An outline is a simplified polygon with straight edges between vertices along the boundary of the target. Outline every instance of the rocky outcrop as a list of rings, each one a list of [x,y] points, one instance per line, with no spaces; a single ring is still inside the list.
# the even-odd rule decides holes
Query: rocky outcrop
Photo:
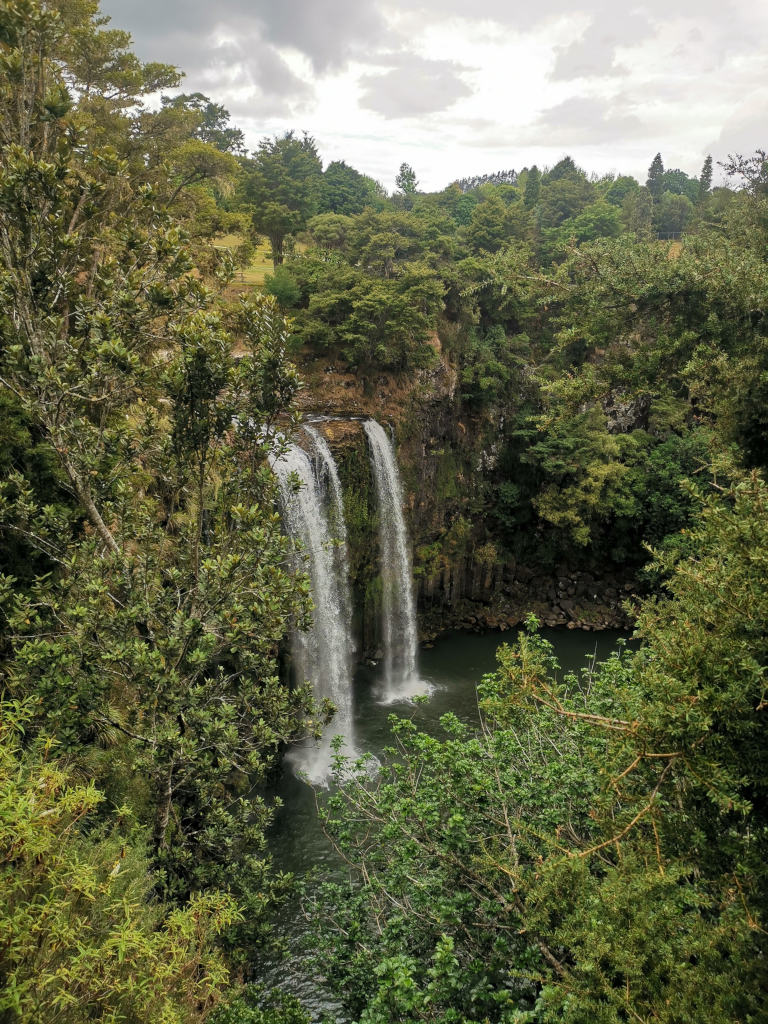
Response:
[[[524,580],[511,566],[494,566],[490,575],[493,581],[490,588],[479,593],[471,591],[447,608],[443,605],[423,602],[422,625],[425,637],[432,638],[449,627],[479,632],[495,629],[504,630],[519,626],[531,612],[546,626],[564,626],[586,630],[625,629],[630,627],[633,618],[631,608],[633,585],[613,577],[596,578],[590,573],[576,573],[554,577],[534,576]]]
[[[626,434],[638,429],[647,430],[651,405],[651,396],[646,394],[635,396],[629,400],[620,392],[613,392],[602,402],[603,410],[606,416],[608,432],[612,434]]]
[[[372,416],[395,434],[413,552],[414,581],[423,637],[428,639],[447,629],[504,630],[516,626],[532,611],[546,625],[585,629],[626,628],[632,617],[624,605],[634,589],[628,580],[562,566],[549,576],[513,561],[490,536],[478,500],[481,481],[493,471],[498,454],[499,424],[490,413],[481,422],[462,416],[456,393],[456,373],[440,351],[435,338],[436,360],[429,368],[403,376],[379,374],[374,378],[359,378],[319,359],[301,367],[308,385],[303,398],[305,411],[331,417],[313,425],[326,437],[334,453],[343,485],[357,623],[362,651],[373,652],[380,644],[378,633],[380,591],[375,544],[376,506],[361,419]],[[635,407],[626,416],[643,415]]]

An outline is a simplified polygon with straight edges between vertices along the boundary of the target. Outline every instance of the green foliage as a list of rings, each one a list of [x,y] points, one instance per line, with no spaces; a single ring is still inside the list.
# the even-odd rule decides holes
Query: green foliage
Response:
[[[30,709],[5,703],[0,732],[0,972],[0,1011],[4,1020],[42,1024],[55,1020],[70,1024],[98,1021],[152,1020],[180,1024],[206,1020],[229,980],[221,954],[214,950],[215,937],[239,918],[233,899],[223,893],[196,896],[186,907],[170,911],[153,900],[147,860],[124,817],[110,827],[93,827],[103,796],[91,783],[82,783],[55,756],[56,744],[41,741],[32,751],[24,751],[21,742]]]
[[[4,389],[0,393],[0,479],[5,480],[9,499],[21,506],[19,480],[25,481],[21,486],[30,490],[33,496],[26,512],[12,523],[7,523],[0,552],[0,573],[13,576],[23,586],[28,585],[34,577],[52,570],[55,564],[50,552],[39,546],[36,536],[29,536],[31,522],[36,508],[45,503],[49,508],[49,516],[63,519],[77,516],[63,481],[54,452],[35,429],[33,421],[24,412],[16,396]]]
[[[461,384],[463,398],[471,409],[481,409],[509,399],[514,390],[519,391],[521,384],[520,379],[526,356],[529,352],[529,339],[523,335],[509,339],[500,326],[495,326],[482,336],[476,331],[471,332],[462,355]]]
[[[541,184],[541,175],[539,169],[534,165],[527,173],[524,190],[524,205],[529,209],[536,206],[539,200]]]
[[[626,469],[620,459],[620,443],[604,428],[604,421],[598,409],[592,408],[586,412],[572,417],[566,422],[558,419],[541,425],[546,431],[546,438],[534,445],[527,457],[538,462],[547,481],[533,502],[541,518],[558,528],[568,531],[577,545],[586,545],[590,539],[590,521],[608,513],[621,486]]]
[[[640,187],[634,178],[627,176],[618,176],[610,185],[604,195],[605,201],[621,208],[627,197],[638,191]]]
[[[593,185],[582,176],[567,175],[550,180],[542,189],[541,196],[538,206],[539,221],[542,228],[553,228],[558,227],[581,212],[592,201],[595,189]]]
[[[688,500],[675,482],[687,476],[699,476],[710,459],[709,446],[736,441],[748,463],[760,465],[766,449],[760,392],[764,317],[755,314],[764,304],[766,278],[763,260],[748,256],[722,237],[691,240],[674,260],[664,246],[624,237],[582,246],[570,255],[548,286],[554,343],[538,374],[541,409],[537,417],[522,408],[511,424],[520,439],[513,460],[505,462],[498,513],[511,524],[526,521],[525,502],[531,502],[546,533],[548,524],[558,532],[557,547],[571,557],[580,557],[570,544],[583,545],[600,563],[642,561],[641,537],[657,541],[683,526]],[[531,291],[519,293],[524,304],[541,298]]]
[[[621,225],[618,211],[614,205],[604,201],[598,201],[586,207],[575,217],[565,222],[561,229],[561,233],[578,244],[593,241],[599,238],[617,237],[621,231]]]
[[[679,169],[664,170],[661,182],[661,196],[666,192],[681,196],[686,196],[691,202],[695,202],[699,198],[700,184],[698,179],[689,177],[685,172]]]
[[[349,216],[359,213],[370,203],[372,196],[369,179],[342,161],[332,161],[324,170],[318,212],[323,213]]]
[[[223,313],[195,267],[182,230],[153,186],[113,147],[84,146],[63,105],[39,132],[49,84],[67,76],[58,47],[80,29],[93,39],[95,4],[61,12],[32,3],[13,16],[37,27],[4,45],[3,58],[13,63],[25,55],[34,69],[26,106],[8,105],[7,78],[2,78],[2,129],[9,142],[0,159],[0,296],[0,351],[3,427],[28,453],[10,450],[11,470],[0,486],[0,529],[5,537],[22,538],[38,559],[25,573],[1,578],[0,599],[5,625],[3,678],[6,692],[32,701],[31,734],[52,735],[80,770],[90,772],[116,804],[129,799],[148,834],[157,889],[178,900],[214,886],[238,893],[249,930],[261,929],[264,905],[283,880],[269,881],[262,843],[269,814],[264,802],[249,798],[254,783],[273,763],[280,746],[300,732],[308,699],[305,691],[290,692],[277,676],[277,652],[289,623],[303,617],[307,589],[288,571],[267,456],[275,441],[275,419],[284,413],[299,385],[295,370],[286,362],[287,326],[271,300],[260,298]],[[229,163],[232,157],[192,138],[186,152]],[[146,87],[148,72],[131,62],[133,103]],[[122,38],[97,38],[113,56]]]
[[[408,163],[402,163],[396,177],[396,187],[402,194],[407,196],[415,194],[418,184],[415,171]]]
[[[350,217],[334,213],[321,213],[311,219],[308,223],[307,227],[317,245],[321,248],[328,249],[343,249],[347,240],[353,222]]]
[[[280,264],[272,275],[265,275],[265,291],[274,297],[283,309],[289,309],[297,305],[301,297],[301,289],[296,279],[289,268]]]
[[[300,138],[290,131],[279,137],[262,139],[254,158],[245,165],[243,196],[251,208],[254,231],[268,236],[272,247],[272,255],[275,267],[282,263],[286,237],[299,231],[317,211],[322,188],[322,167],[313,138],[305,134]]]
[[[375,277],[343,264],[324,268],[326,272],[316,277],[306,310],[300,311],[293,326],[297,336],[309,344],[326,347],[338,345],[345,359],[354,366],[367,370],[375,366],[402,369],[427,365],[433,357],[433,350],[425,343],[434,327],[442,291],[438,278],[428,266],[416,262],[407,264],[396,277]],[[312,265],[297,261],[290,266],[295,273],[312,272]]]
[[[754,475],[705,502],[692,538],[694,555],[666,561],[669,598],[649,601],[641,611],[638,633],[645,645],[579,677],[560,677],[547,644],[532,634],[500,654],[500,671],[481,686],[482,729],[475,735],[449,714],[442,719],[444,738],[428,737],[406,719],[393,719],[394,745],[377,781],[361,771],[327,802],[326,823],[334,840],[358,872],[355,884],[325,890],[335,909],[319,931],[327,970],[356,1020],[554,1022],[594,1020],[612,1024],[631,1019],[726,1021],[760,1019],[765,977],[765,915],[768,908],[766,789],[768,778],[761,711],[765,701],[768,532],[768,487]]]
[[[586,177],[582,169],[578,168],[572,157],[566,155],[557,162],[551,170],[546,173],[546,182],[548,183],[568,178],[576,179]]]
[[[278,990],[267,992],[261,986],[249,985],[223,1005],[216,1009],[210,1018],[211,1024],[309,1024],[310,1019],[297,999]]]
[[[197,92],[190,94],[180,94],[173,97],[163,96],[161,100],[163,107],[191,113],[197,122],[194,134],[197,138],[223,152],[229,152],[241,155],[245,153],[244,136],[241,130],[229,126],[229,112],[221,105],[214,102],[202,93]]]
[[[660,234],[671,233],[680,234],[693,219],[694,209],[693,203],[687,195],[674,193],[670,191],[664,191],[654,209],[654,225]]]
[[[466,239],[472,251],[477,253],[490,252],[496,252],[503,246],[509,235],[509,227],[507,207],[499,196],[494,193],[474,207],[465,234]]]
[[[702,199],[710,193],[712,184],[713,165],[712,156],[708,154],[703,165],[699,179],[699,191],[698,198]]]
[[[104,529],[84,538],[60,538],[57,549],[68,570],[60,579],[40,581],[29,601],[18,596],[7,609],[16,651],[7,671],[14,689],[41,697],[41,718],[71,752],[95,741],[119,746],[120,754],[106,780],[111,787],[125,785],[124,773],[149,789],[156,861],[165,869],[169,891],[178,895],[210,884],[249,885],[264,874],[257,854],[266,817],[266,809],[246,799],[247,780],[264,771],[277,749],[300,725],[304,694],[289,694],[276,678],[276,648],[298,606],[294,580],[280,567],[286,555],[279,522],[269,509],[275,489],[264,461],[270,435],[258,432],[295,386],[290,376],[281,378],[284,329],[271,306],[265,303],[242,309],[242,328],[252,344],[248,355],[233,364],[227,338],[212,315],[198,314],[177,330],[178,354],[159,379],[158,413],[140,404],[131,413],[139,420],[130,439],[101,426],[101,447],[92,440],[89,452],[96,466],[111,453],[112,486],[88,493]],[[242,425],[232,436],[233,418]]]
[[[649,236],[652,228],[653,204],[653,197],[648,188],[640,188],[627,194],[622,203],[622,217],[628,231],[644,239]]]
[[[657,153],[650,165],[646,182],[646,187],[651,194],[654,200],[659,200],[664,189],[663,183],[664,167],[660,152]]]
[[[759,1021],[765,957],[766,767],[761,728],[765,665],[765,488],[738,467],[766,467],[768,163],[762,150],[727,166],[744,188],[711,190],[711,159],[697,180],[654,159],[644,189],[631,178],[589,178],[567,156],[543,176],[536,168],[426,195],[404,163],[394,197],[340,160],[323,170],[312,138],[291,133],[264,141],[249,161],[223,107],[201,94],[182,94],[148,110],[145,97],[179,84],[175,68],[137,61],[126,33],[107,29],[95,0],[4,4],[0,45],[0,502],[3,687],[25,704],[26,751],[12,728],[4,750],[5,944],[8,1011],[21,1020],[204,1020],[233,1024],[305,1020],[295,1001],[248,987],[214,1010],[227,974],[212,939],[241,959],[263,938],[265,909],[287,886],[264,852],[269,809],[256,788],[313,712],[309,695],[279,681],[276,658],[287,630],[307,616],[308,582],[289,572],[268,458],[299,383],[285,357],[289,327],[270,297],[224,305],[215,291],[230,278],[231,260],[211,250],[210,236],[250,224],[241,259],[259,231],[270,238],[275,265],[264,290],[296,314],[293,329],[304,353],[329,352],[358,372],[370,394],[382,368],[405,376],[441,357],[452,394],[440,409],[468,430],[467,444],[443,440],[430,481],[441,520],[417,548],[417,571],[429,576],[470,556],[486,567],[510,554],[530,567],[640,568],[648,540],[662,551],[645,575],[672,596],[643,607],[644,650],[579,679],[559,679],[544,643],[526,637],[483,688],[483,730],[476,736],[448,716],[442,741],[397,722],[392,759],[377,782],[361,772],[329,805],[335,841],[361,870],[360,885],[335,889],[336,924],[324,939],[325,966],[361,1021],[487,1022]],[[370,468],[360,449],[341,468],[365,631],[382,594],[371,545]],[[282,265],[283,254],[303,230],[311,248]],[[659,244],[652,235],[687,231],[683,247]],[[191,906],[167,912],[151,895],[170,899]],[[107,806],[132,805],[116,825]]]

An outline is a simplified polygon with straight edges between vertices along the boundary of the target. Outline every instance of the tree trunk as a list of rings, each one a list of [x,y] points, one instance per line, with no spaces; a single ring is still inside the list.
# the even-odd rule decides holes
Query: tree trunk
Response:
[[[112,534],[104,522],[93,500],[88,487],[82,479],[69,458],[61,449],[57,447],[65,469],[80,501],[92,524],[108,548],[116,555],[120,555],[120,549]]]
[[[273,265],[276,270],[278,266],[283,264],[284,256],[284,234],[269,235],[272,252]]]

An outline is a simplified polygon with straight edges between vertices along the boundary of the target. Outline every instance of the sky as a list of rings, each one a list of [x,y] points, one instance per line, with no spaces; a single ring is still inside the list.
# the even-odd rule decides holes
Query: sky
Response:
[[[185,72],[183,91],[200,91],[225,106],[253,149],[261,138],[293,129],[313,135],[324,162],[341,159],[391,188],[401,162],[412,164],[422,190],[436,190],[461,177],[533,165],[550,166],[567,153],[589,172],[632,174],[644,182],[653,155],[660,150],[665,166],[697,175],[708,152],[719,162],[730,153],[768,148],[768,0],[479,0],[279,0],[101,0],[115,27],[130,30],[139,57],[175,64]]]

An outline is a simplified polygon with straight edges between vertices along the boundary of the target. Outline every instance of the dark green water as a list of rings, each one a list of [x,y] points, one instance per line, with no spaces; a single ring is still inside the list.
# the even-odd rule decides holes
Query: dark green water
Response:
[[[450,710],[467,722],[477,721],[476,685],[483,675],[496,669],[496,652],[500,644],[514,640],[514,633],[484,635],[453,633],[438,639],[433,648],[420,651],[419,674],[432,688],[427,704],[380,705],[375,698],[378,677],[376,668],[360,667],[355,679],[355,731],[359,751],[379,755],[390,739],[389,716],[393,714],[411,717],[426,731],[437,730],[440,717]],[[283,803],[274,820],[270,845],[276,868],[311,882],[312,874],[327,878],[340,872],[340,864],[318,823],[314,789],[297,778],[286,764],[273,792]],[[338,1017],[338,1005],[309,967],[306,955],[301,948],[305,925],[298,900],[283,909],[276,927],[290,948],[287,960],[260,968],[261,980],[270,985],[284,987],[299,997],[317,1021],[325,1012]],[[563,629],[542,630],[542,635],[552,644],[562,673],[581,669],[595,660],[604,661],[626,634],[614,630],[595,633]]]

